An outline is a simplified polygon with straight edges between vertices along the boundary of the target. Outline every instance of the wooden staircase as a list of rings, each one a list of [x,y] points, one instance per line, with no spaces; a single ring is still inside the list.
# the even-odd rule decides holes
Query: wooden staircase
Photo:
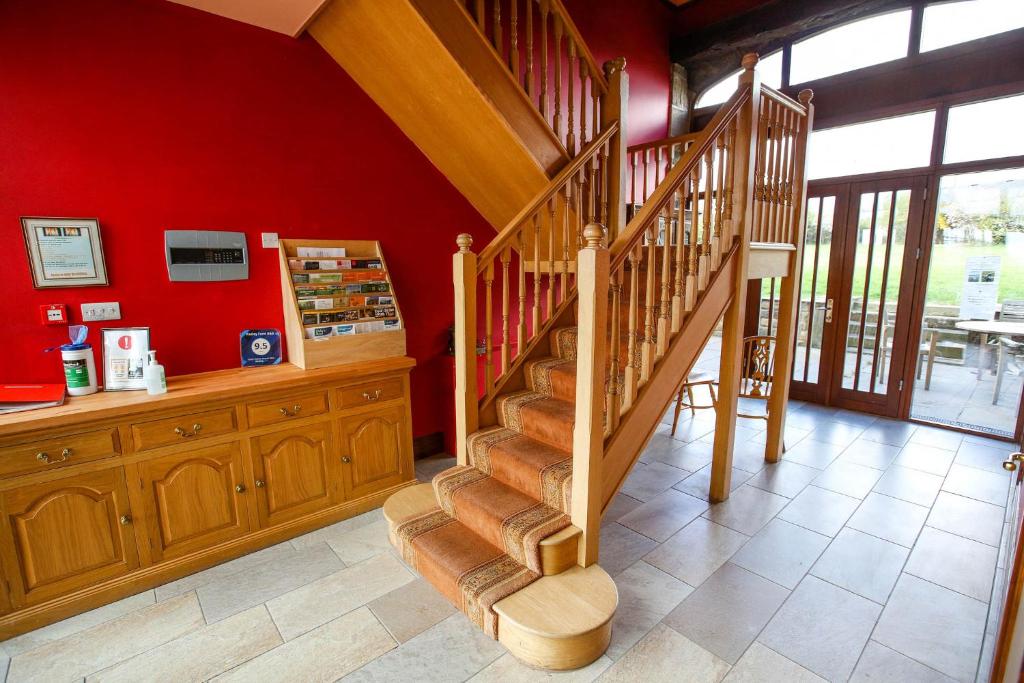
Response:
[[[496,223],[508,213],[495,239],[475,254],[470,235],[460,235],[454,257],[457,465],[426,483],[397,492],[384,506],[392,540],[404,559],[482,629],[531,666],[572,670],[596,660],[607,647],[617,602],[615,583],[598,564],[600,521],[719,322],[723,321],[722,359],[710,499],[723,501],[729,494],[747,281],[752,278],[782,277],[766,460],[780,458],[801,258],[806,141],[813,114],[808,90],[796,102],[759,83],[756,54],[744,57],[740,87],[702,132],[625,150],[625,62],[608,63],[600,74],[557,0],[527,0],[525,17],[508,16],[523,4],[502,0],[490,4],[494,24],[484,21],[484,3],[473,0],[345,0],[330,7],[310,30],[444,170],[454,168],[438,148],[459,138],[475,138],[450,156],[473,157],[471,182],[454,181],[466,194],[489,191],[502,197],[487,215]],[[469,21],[476,40],[487,46],[565,156],[547,163],[523,133],[504,126],[544,179],[520,183],[528,175],[487,150],[498,128],[444,129],[442,113],[452,105],[421,92],[431,134],[402,122],[404,103],[389,105],[372,72],[387,55],[357,55],[343,44],[341,29],[356,15],[383,7],[382,13],[416,11],[416,32],[428,30],[472,82],[465,55],[480,53],[454,20]],[[530,36],[524,57],[516,30],[528,19],[527,37],[543,27],[543,65],[534,68],[539,46]],[[575,91],[565,72],[581,74]],[[625,222],[627,202],[635,207],[632,220]],[[559,51],[566,36],[569,48],[564,60]],[[378,16],[379,31],[391,30]]]

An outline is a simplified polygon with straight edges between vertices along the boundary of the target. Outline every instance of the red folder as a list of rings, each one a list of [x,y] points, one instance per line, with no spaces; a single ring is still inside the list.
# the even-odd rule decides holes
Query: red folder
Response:
[[[65,384],[1,384],[0,389],[0,413],[13,412],[62,405],[65,398]]]

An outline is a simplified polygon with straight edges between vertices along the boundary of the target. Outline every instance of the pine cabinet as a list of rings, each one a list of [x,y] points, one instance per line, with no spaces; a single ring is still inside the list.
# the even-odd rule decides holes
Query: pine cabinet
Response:
[[[261,527],[278,524],[328,507],[339,500],[341,495],[339,463],[335,450],[329,421],[275,432],[254,439],[252,448],[257,502]]]
[[[403,406],[376,409],[372,412],[353,415],[342,419],[340,423],[342,463],[345,470],[345,493],[347,498],[359,497],[392,486],[411,474],[406,472],[406,459],[402,457],[412,446],[406,443],[408,432]]]

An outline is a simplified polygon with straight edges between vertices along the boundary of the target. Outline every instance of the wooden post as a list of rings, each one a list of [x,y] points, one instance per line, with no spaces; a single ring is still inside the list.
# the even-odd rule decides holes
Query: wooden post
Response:
[[[454,325],[455,355],[455,409],[457,465],[468,465],[468,455],[466,445],[467,437],[478,429],[478,389],[476,351],[476,292],[477,256],[470,251],[473,241],[471,235],[463,233],[457,237],[458,252],[453,255],[453,273],[455,310]]]
[[[579,546],[578,564],[585,567],[597,562],[603,497],[602,464],[604,453],[604,398],[610,255],[604,240],[604,228],[591,222],[584,229],[585,247],[577,253],[578,324],[577,378],[573,448],[571,520],[583,533]]]
[[[604,72],[608,85],[608,89],[601,106],[601,128],[603,132],[610,123],[618,121],[618,129],[609,142],[609,153],[607,161],[608,193],[607,202],[608,212],[607,221],[608,241],[612,243],[626,225],[625,189],[627,185],[627,113],[629,80],[625,68],[626,63],[624,56],[604,63]]]
[[[794,342],[799,320],[799,305],[801,285],[801,269],[805,227],[806,193],[807,183],[805,169],[808,137],[813,121],[812,91],[805,89],[800,92],[798,98],[807,110],[795,152],[791,231],[797,249],[793,252],[788,276],[782,279],[775,347],[771,394],[767,403],[768,423],[765,456],[767,462],[778,462],[784,450],[784,431],[794,353]]]
[[[732,215],[739,219],[735,275],[732,298],[724,314],[720,368],[720,386],[716,409],[716,423],[709,495],[711,502],[724,501],[729,497],[742,358],[750,236],[753,220],[753,196],[758,122],[761,99],[760,77],[754,69],[759,57],[752,53],[744,56],[742,63],[744,70],[740,77],[740,87],[750,89],[750,98],[739,115],[736,151],[737,155],[733,197],[737,204]]]

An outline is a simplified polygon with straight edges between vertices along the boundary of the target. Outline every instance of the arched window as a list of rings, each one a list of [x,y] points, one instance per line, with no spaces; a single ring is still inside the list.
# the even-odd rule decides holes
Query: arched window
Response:
[[[920,50],[924,52],[941,48],[1024,27],[1024,3],[1020,0],[968,0],[962,1],[935,3],[924,8]]]
[[[703,92],[698,98],[695,104],[696,109],[704,107],[719,105],[725,102],[736,90],[738,86],[738,77],[742,71],[738,70],[721,80]],[[776,89],[780,87],[782,82],[782,51],[780,50],[760,59],[757,68],[763,83]]]
[[[911,13],[909,9],[874,16],[848,23],[815,35],[793,44],[791,64],[790,83],[795,84],[806,82],[904,57],[908,54],[910,33]]]

